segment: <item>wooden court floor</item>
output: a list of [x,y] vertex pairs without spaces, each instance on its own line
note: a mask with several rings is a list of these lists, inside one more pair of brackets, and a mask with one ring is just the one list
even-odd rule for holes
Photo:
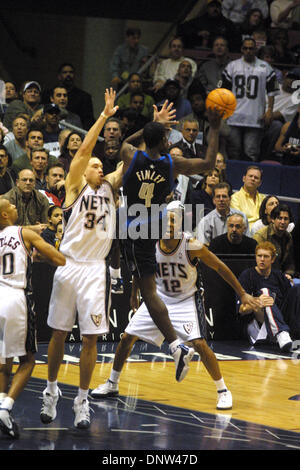
[[[224,379],[233,396],[233,409],[220,412],[216,408],[216,388],[199,357],[195,355],[186,378],[183,382],[177,384],[174,374],[174,364],[165,346],[160,350],[139,340],[122,372],[119,388],[120,395],[117,399],[91,400],[92,424],[89,436],[93,435],[89,445],[93,449],[106,449],[109,442],[112,449],[146,449],[164,449],[164,441],[160,436],[166,434],[170,436],[165,444],[166,449],[274,449],[300,449],[300,353],[282,353],[274,346],[263,346],[254,348],[243,342],[217,342],[210,344],[218,359]],[[60,415],[47,429],[39,421],[41,395],[47,376],[47,344],[41,344],[32,378],[18,404],[22,409],[22,401],[32,404],[34,410],[31,417],[34,422],[32,428],[28,416],[23,426],[23,437],[12,447],[21,449],[23,445],[30,446],[26,430],[34,433],[33,449],[39,440],[53,442],[55,448],[62,445],[62,432],[68,449],[68,432],[74,437],[71,409],[71,400],[76,393],[79,370],[80,343],[66,343],[64,360],[58,378],[67,406],[60,405],[65,415]],[[98,358],[92,380],[91,389],[102,383],[109,377],[117,343],[98,343]],[[123,422],[112,428],[109,423],[118,408]],[[98,430],[97,422],[102,423],[101,413],[105,413],[106,429],[104,435]],[[7,449],[8,442],[0,437],[0,449]],[[122,434],[123,440],[114,440],[117,433]],[[24,412],[14,418],[22,421]],[[180,425],[179,435],[173,431]],[[53,440],[54,429],[58,434]],[[139,439],[129,440],[134,435]]]

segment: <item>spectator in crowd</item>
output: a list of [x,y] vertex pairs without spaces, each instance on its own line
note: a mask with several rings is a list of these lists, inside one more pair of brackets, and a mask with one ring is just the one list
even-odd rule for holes
[[221,36],[217,36],[213,42],[212,49],[213,57],[206,61],[200,66],[196,75],[199,78],[207,93],[218,87],[222,80],[222,73],[224,69],[230,60],[229,54],[228,43],[227,39]]
[[215,37],[221,35],[227,38],[230,51],[235,52],[239,50],[241,37],[238,29],[232,21],[223,16],[222,11],[221,0],[207,0],[206,11],[198,16],[179,25],[177,32],[178,36],[182,36],[186,48],[193,49],[199,47],[211,48]]
[[176,110],[176,119],[179,120],[192,112],[192,108],[189,100],[182,97],[181,94],[181,87],[178,81],[173,79],[168,79],[165,83],[161,91],[162,93],[162,99],[157,105],[158,107],[162,106],[166,99],[167,100],[173,103]]
[[57,224],[56,231],[55,248],[58,249],[59,249],[63,234],[63,226],[62,222],[60,222]]
[[183,49],[184,45],[181,37],[176,36],[171,39],[169,43],[169,58],[163,60],[159,62],[155,70],[153,80],[153,92],[156,93],[162,88],[167,80],[174,78],[178,70],[178,67],[182,60],[187,59],[190,61],[192,68],[192,76],[194,77],[197,70],[197,65],[195,61],[187,57],[183,56]]
[[106,141],[105,140],[104,149],[104,153],[101,159],[103,166],[103,171],[104,175],[108,174],[116,170],[117,166],[120,161],[120,157],[119,154],[121,146],[121,143],[119,139],[110,139]]
[[195,79],[189,89],[188,95],[188,99],[191,104],[192,112],[181,119],[176,127],[177,129],[181,129],[185,121],[189,119],[194,120],[195,118],[198,122],[199,131],[196,139],[197,143],[204,144],[206,141],[206,135],[208,128],[208,121],[206,115],[206,109],[205,104],[206,94],[205,90],[203,86],[199,81],[199,79]]
[[294,339],[299,339],[300,330],[299,325],[299,291],[298,287],[292,287],[290,283],[282,273],[274,268],[274,263],[276,259],[276,248],[271,242],[261,242],[256,247],[256,266],[248,268],[241,273],[239,280],[246,292],[260,299],[261,307],[253,309],[246,304],[241,304],[238,302],[240,317],[245,323],[248,338],[253,345],[260,340],[267,340],[277,343],[279,347],[282,351],[290,351],[292,344],[291,334]]
[[212,198],[215,208],[204,217],[200,221],[196,228],[197,239],[208,246],[214,238],[227,232],[227,220],[229,216],[236,213],[241,215],[244,217],[245,229],[245,235],[250,236],[248,220],[244,213],[230,207],[231,189],[229,184],[220,182],[212,188]]
[[[244,20],[240,23],[239,28],[242,35],[243,40],[245,36],[252,36],[253,32],[258,30],[262,30],[265,28],[266,24],[266,20],[268,17],[268,13],[265,17],[262,12],[262,8],[254,8],[254,7],[247,11],[247,12],[245,16],[244,15]],[[239,5],[239,2],[234,4]]]
[[32,170],[26,169],[20,171],[16,182],[16,186],[14,187],[6,193],[1,196],[8,200],[12,204],[16,206],[18,213],[18,218],[16,222],[16,225],[26,226],[39,234],[46,228],[49,204],[47,198],[37,190],[35,188],[35,176]]
[[184,118],[181,122],[182,127],[181,128],[182,139],[178,142],[176,142],[176,145],[180,146],[182,149],[184,157],[189,158],[204,158],[206,150],[206,146],[197,143],[197,139],[199,132],[199,123],[197,119],[190,117],[192,118]]
[[[123,93],[117,100],[117,105],[119,106],[119,110],[123,110],[129,107],[130,103],[131,94],[135,92],[143,92],[142,81],[141,77],[139,73],[133,72],[135,73],[130,74],[128,81],[128,89],[127,93]],[[148,94],[144,93],[144,105],[142,113],[145,117],[151,120],[153,117],[153,106],[155,102],[152,96]]]
[[300,19],[300,4],[299,0],[274,0],[270,6],[270,15],[272,22],[270,27],[277,28],[285,29],[287,30],[295,28],[297,30],[299,29]]
[[[23,169],[32,169],[30,158],[30,154],[32,149],[37,148],[42,148],[44,145],[44,139],[43,134],[41,130],[33,127],[28,130],[26,137],[26,152],[13,162],[12,167],[12,173],[15,179],[16,179],[19,172]],[[57,161],[56,157],[49,154],[48,164],[51,164]]]
[[292,121],[286,123],[281,127],[281,131],[279,136],[273,149],[281,155],[280,162],[283,164],[292,166],[295,165],[297,166],[300,165],[300,128],[299,105],[298,107],[298,111]]
[[193,80],[192,67],[191,63],[189,59],[183,59],[180,63],[176,74],[173,79],[177,80],[180,84],[181,88],[181,96],[184,98],[188,98],[188,90]]
[[112,56],[110,65],[111,77],[111,85],[118,90],[123,86],[128,79],[131,73],[138,72],[142,65],[146,62],[149,51],[148,47],[140,44],[141,34],[141,30],[138,28],[127,28],[125,36],[125,42],[117,47]]
[[[226,170],[227,166],[225,156],[220,152],[218,152],[216,157],[216,161],[215,166],[219,171],[220,175],[220,182],[226,182]],[[227,182],[229,184],[230,188],[232,186]]]
[[82,143],[82,137],[76,132],[71,132],[66,138],[64,142],[60,156],[58,157],[58,161],[62,163],[64,167],[64,171],[65,170],[67,174],[69,171],[70,164],[74,156],[81,145]]
[[250,229],[251,229],[253,224],[260,218],[259,210],[262,202],[265,197],[264,194],[259,193],[258,189],[262,182],[262,170],[257,166],[251,166],[247,167],[246,171],[243,177],[243,185],[240,190],[234,193],[231,198],[231,207],[245,213],[249,223]]
[[[263,200],[260,207],[259,212],[259,214],[260,218],[252,225],[251,232],[251,236],[252,236],[259,230],[263,228],[271,223],[271,219],[270,215],[272,211],[275,207],[279,205],[280,201],[279,200],[276,196],[272,195],[267,195]],[[295,225],[292,221],[287,228],[288,232],[292,232],[295,226]]]
[[18,115],[22,113],[28,115],[30,119],[38,109],[42,108],[41,99],[41,87],[39,83],[35,81],[29,81],[25,83],[22,92],[22,99],[16,99],[12,101],[8,106],[5,113],[3,121],[4,126],[8,128],[11,132],[14,118]]
[[[243,25],[245,21],[251,17],[252,12],[259,12],[260,16],[258,17],[266,20],[269,15],[269,8],[267,0],[257,0],[238,2],[234,0],[222,0],[222,14],[228,19],[239,26]],[[246,33],[248,34],[252,32],[250,31]]]
[[[224,70],[222,76],[222,86],[231,90],[235,95],[237,99],[237,105],[234,113],[227,121],[230,128],[230,132],[227,138],[227,146],[228,158],[240,160],[244,159],[252,161],[258,161],[260,157],[260,148],[265,126],[269,126],[272,120],[274,99],[274,95],[279,94],[279,85],[274,71],[266,62],[262,61],[256,57],[256,44],[253,38],[243,39],[241,50],[242,52],[242,58],[230,62]],[[267,109],[265,109],[266,101],[266,93],[268,97]]]
[[35,148],[31,150],[30,155],[30,161],[32,168],[32,170],[35,176],[35,189],[46,189],[47,183],[46,184],[45,174],[48,163],[49,153],[47,149],[42,147],[40,148]]
[[287,230],[290,223],[293,222],[293,216],[290,207],[285,204],[278,204],[270,213],[271,223],[256,232],[252,237],[259,243],[266,241],[272,242],[276,249],[277,256],[273,264],[275,269],[281,270],[290,281],[294,275],[295,271],[294,253],[293,240],[291,235]]
[[121,121],[116,117],[114,116],[106,120],[103,130],[103,136],[104,140],[100,142],[97,142],[93,151],[93,155],[97,156],[101,161],[105,156],[105,143],[110,140],[117,140],[121,142],[123,139],[123,134]]
[[227,232],[212,239],[210,243],[209,250],[218,255],[232,254],[254,254],[257,243],[254,239],[245,235],[246,228],[244,216],[241,214],[236,213],[231,215],[227,218]]
[[58,163],[54,163],[46,169],[45,179],[46,181],[46,186],[45,190],[40,190],[48,199],[50,205],[55,205],[61,207],[65,196],[65,172],[63,164],[60,162],[56,162]]
[[296,58],[289,46],[289,34],[287,30],[283,29],[273,30],[271,28],[270,34],[270,38],[269,40],[270,44],[274,46],[275,52],[275,61],[277,64],[288,65],[297,63]]
[[297,83],[300,79],[300,69],[294,69],[287,72],[284,76],[282,85],[280,85],[280,93],[274,97],[273,114],[271,123],[264,131],[264,135],[261,146],[261,159],[276,159],[274,155],[274,151],[278,151],[275,147],[280,135],[281,130],[284,124],[292,121],[296,114],[299,105],[294,96],[297,88]]
[[6,103],[9,104],[14,100],[18,99],[18,94],[16,84],[12,82],[8,81],[6,82],[5,83],[5,95]]
[[[69,63],[63,63],[58,70],[58,76],[57,76],[59,84],[63,86],[67,89],[68,95],[68,104],[67,109],[71,112],[77,114],[80,118],[84,129],[88,130],[92,126],[94,122],[94,117],[93,104],[91,95],[87,92],[75,86],[75,69],[73,65]],[[49,93],[48,96],[44,98],[44,103],[48,103],[50,99]]]
[[[283,79],[283,75],[282,71],[275,66],[274,65],[276,58],[275,50],[274,46],[270,45],[260,46],[257,53],[257,57],[262,60],[267,62],[274,69],[278,83],[282,85]],[[276,96],[275,99],[276,101]]]
[[62,210],[60,206],[51,205],[48,210],[48,215],[47,226],[43,232],[41,233],[41,237],[48,243],[55,247],[56,243],[56,239],[57,225],[62,222]]
[[48,149],[50,154],[56,157],[60,156],[60,148],[58,139],[60,131],[59,122],[61,118],[61,112],[59,106],[53,103],[45,104],[43,110],[44,118],[44,126],[43,130],[44,142],[44,147]]
[[146,125],[146,123],[150,121],[149,118],[145,117],[142,113],[144,106],[144,94],[141,92],[136,91],[131,94],[129,108],[133,109],[136,113],[136,131],[142,128]]
[[0,195],[4,194],[10,190],[11,188],[15,186],[15,183],[13,178],[10,172],[10,168],[12,163],[12,160],[6,148],[3,144],[0,144]]
[[205,173],[203,179],[196,186],[191,192],[192,216],[192,225],[193,229],[196,227],[200,219],[205,216],[215,208],[213,201],[213,187],[220,182],[220,178],[219,171],[215,168]]
[[[53,87],[50,96],[50,102],[54,104],[59,107],[60,111],[60,121],[62,120],[75,126],[82,128],[83,126],[79,115],[74,113],[67,109],[68,107],[68,92],[67,88],[60,85]],[[60,122],[58,127],[62,128],[64,125]]]
[[[191,179],[187,176],[183,175],[178,175],[176,185],[173,190],[172,197],[175,200],[180,200],[184,204],[191,204],[191,192],[193,188]],[[177,144],[174,144],[169,147],[169,152],[171,156],[176,158],[178,156],[183,158],[183,151],[181,147],[177,146]]]
[[4,138],[3,143],[6,147],[11,156],[13,162],[23,155],[26,154],[26,136],[28,131],[29,125],[29,120],[27,115],[20,114],[13,120],[12,125],[12,132],[7,133]]

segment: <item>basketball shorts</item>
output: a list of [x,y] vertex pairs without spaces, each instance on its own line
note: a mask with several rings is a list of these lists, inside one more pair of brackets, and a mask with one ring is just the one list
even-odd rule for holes
[[[182,301],[176,302],[169,302],[167,297],[161,296],[162,301],[164,302],[168,310],[170,320],[177,334],[178,338],[185,342],[205,337],[205,332],[201,331],[200,326],[202,322],[198,316],[204,314],[204,310],[200,308],[198,294],[196,294]],[[133,336],[137,336],[142,340],[160,347],[164,341],[164,337],[153,321],[144,302],[133,316],[125,330],[125,332]]]
[[29,352],[35,353],[37,351],[35,314],[32,307],[32,303],[29,296],[27,297],[24,290],[10,287],[0,286],[0,293],[0,363],[5,363],[6,358],[20,357],[24,356]]
[[101,260],[96,263],[79,263],[67,257],[66,265],[57,268],[54,276],[52,289],[49,306],[48,324],[51,328],[68,332],[71,331],[76,321],[76,315],[78,312],[78,322],[81,334],[101,335],[109,332],[110,289],[110,280],[108,268],[105,260]]
[[149,239],[140,239],[133,240],[128,238],[121,241],[121,245],[122,253],[128,268],[132,274],[139,278],[156,273],[156,246],[157,240]]

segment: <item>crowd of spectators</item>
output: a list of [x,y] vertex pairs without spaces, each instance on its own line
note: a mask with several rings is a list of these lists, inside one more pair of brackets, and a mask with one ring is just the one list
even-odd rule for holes
[[[204,174],[178,178],[177,184],[170,197],[192,205],[192,228],[195,236],[215,252],[254,253],[256,244],[269,240],[275,247],[277,255],[273,268],[279,270],[293,283],[300,273],[298,240],[299,222],[295,220],[288,205],[282,205],[276,195],[260,194],[259,189],[264,176],[258,163],[267,160],[276,161],[278,165],[300,165],[300,110],[297,90],[300,84],[300,57],[297,45],[289,46],[291,34],[300,31],[300,1],[258,1],[208,0],[204,9],[195,17],[179,24],[175,35],[169,42],[169,56],[160,58],[154,70],[149,84],[149,72],[139,71],[149,56],[149,48],[141,44],[141,31],[137,28],[130,28],[126,31],[124,43],[117,48],[111,59],[111,81],[103,87],[113,86],[116,90],[119,109],[116,115],[107,121],[93,152],[103,163],[104,174],[114,171],[119,162],[119,151],[123,140],[140,129],[153,118],[153,104],[159,108],[166,99],[173,102],[176,109],[178,124],[167,130],[170,154],[181,155],[186,158],[204,158],[210,134],[205,105],[206,95],[216,87],[226,87],[233,91],[237,99],[237,107],[232,117],[222,122],[216,168]],[[33,77],[24,77],[24,83],[19,87],[12,81],[5,82],[6,102],[2,107],[0,131],[0,196],[8,199],[17,206],[19,213],[18,223],[28,225],[34,230],[50,237],[54,246],[58,246],[62,230],[60,209],[55,212],[50,207],[61,208],[64,198],[64,182],[73,157],[83,141],[85,132],[95,122],[92,95],[76,86],[76,70],[72,64],[65,62],[58,68],[56,80],[51,89],[46,89]],[[239,191],[232,192],[232,183],[226,176],[226,161],[235,159],[250,162],[242,177]],[[78,126],[78,132],[68,128],[68,123]],[[145,149],[141,140],[140,149]]]

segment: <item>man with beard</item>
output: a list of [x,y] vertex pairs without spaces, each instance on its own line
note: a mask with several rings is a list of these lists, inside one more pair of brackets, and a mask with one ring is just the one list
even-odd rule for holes
[[51,166],[49,166],[45,175],[46,184],[46,188],[44,191],[40,191],[49,199],[49,204],[53,204],[57,206],[61,207],[64,198],[65,192],[64,183],[65,185],[65,172],[63,166],[59,161]]
[[244,235],[246,228],[245,220],[242,214],[235,213],[227,218],[227,231],[228,232],[214,238],[211,242],[209,246],[210,251],[216,254],[222,255],[227,254],[254,254],[257,242],[253,239]]

